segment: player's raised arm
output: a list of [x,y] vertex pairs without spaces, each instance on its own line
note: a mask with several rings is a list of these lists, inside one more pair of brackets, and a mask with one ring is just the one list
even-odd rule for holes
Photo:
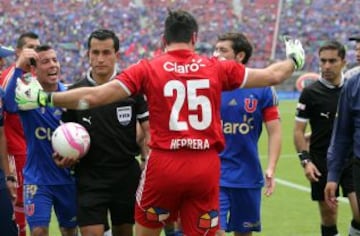
[[263,69],[258,69],[248,68],[248,74],[246,84],[245,82],[244,87],[261,87],[279,84],[290,77],[295,70],[300,70],[304,66],[305,60],[305,55],[304,50],[300,41],[296,39],[286,38],[285,39],[286,53],[287,59],[283,61],[277,62]]
[[129,96],[129,95],[116,79],[101,86],[93,87],[79,88],[64,92],[45,93],[40,86],[35,80],[30,81],[26,83],[22,80],[18,80],[16,92],[16,100],[20,110],[28,110],[36,108],[40,106],[54,106],[75,109],[85,109],[106,104],[123,99]]
[[51,100],[54,106],[56,106],[74,109],[85,109],[98,106],[108,104],[120,100],[127,98],[129,95],[116,79],[112,81],[99,86],[88,88],[83,88],[73,89],[68,91],[64,93],[53,93],[50,100]]

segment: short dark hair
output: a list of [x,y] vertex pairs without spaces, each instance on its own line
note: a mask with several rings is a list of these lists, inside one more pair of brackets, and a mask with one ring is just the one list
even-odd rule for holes
[[244,52],[245,54],[245,56],[242,62],[244,64],[246,64],[252,55],[253,47],[252,45],[246,36],[242,33],[229,32],[218,36],[218,41],[226,41],[228,40],[232,42],[232,48],[236,56],[239,52]]
[[319,54],[324,50],[336,50],[338,51],[338,55],[341,59],[345,59],[346,54],[346,50],[344,45],[339,42],[335,40],[330,40],[325,42],[320,46],[320,47],[318,51],[318,55]]
[[38,52],[47,51],[53,49],[53,47],[47,44],[42,44],[44,45],[40,45],[35,48],[35,51]]
[[172,43],[189,43],[194,33],[198,33],[198,25],[196,20],[189,12],[182,10],[170,11],[172,10],[168,9],[168,15],[165,21],[165,25],[164,38],[167,44]]
[[15,46],[19,49],[21,49],[25,44],[25,38],[38,39],[39,39],[39,37],[36,33],[32,32],[27,32],[22,34],[21,34],[18,39],[17,42],[17,46]]
[[91,41],[93,38],[103,41],[101,40],[111,39],[113,40],[115,52],[118,52],[119,50],[119,44],[120,46],[119,40],[115,33],[113,31],[106,29],[99,29],[94,31],[90,34],[87,44],[89,50],[91,47]]
[[[45,44],[43,45],[39,45],[34,49],[36,52],[40,52],[47,51],[53,49],[52,46]],[[36,60],[33,58],[30,59],[30,64],[36,67],[37,63],[36,65]]]

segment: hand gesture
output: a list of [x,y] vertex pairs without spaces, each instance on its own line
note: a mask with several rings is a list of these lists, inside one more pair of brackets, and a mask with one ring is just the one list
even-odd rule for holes
[[287,58],[292,59],[294,63],[296,71],[302,69],[305,63],[305,53],[301,43],[298,39],[294,39],[288,36],[284,36],[284,38],[286,49],[286,54]]
[[16,67],[21,69],[26,72],[31,72],[31,66],[34,66],[34,60],[36,64],[36,61],[39,57],[37,53],[36,53],[34,49],[26,48],[22,50],[21,53],[16,61]]

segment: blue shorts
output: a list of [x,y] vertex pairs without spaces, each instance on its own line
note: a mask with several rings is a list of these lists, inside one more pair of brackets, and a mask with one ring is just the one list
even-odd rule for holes
[[6,189],[0,189],[0,220],[0,225],[1,235],[12,236],[17,236],[18,234],[18,229],[16,224],[14,220],[14,216],[13,209],[8,190]]
[[69,228],[73,228],[77,226],[76,217],[76,191],[75,184],[70,184],[66,185],[24,185],[24,207],[26,218],[31,230],[35,227],[48,227],[50,222],[51,216],[52,207],[53,207],[60,227]]
[[228,232],[238,232],[243,233],[250,232],[254,231],[259,232],[261,231],[260,210],[261,200],[261,188],[247,189],[249,188],[238,188],[220,187],[220,228]]

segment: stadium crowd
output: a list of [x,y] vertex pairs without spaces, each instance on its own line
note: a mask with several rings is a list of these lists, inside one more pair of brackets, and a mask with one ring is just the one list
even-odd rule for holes
[[[276,26],[279,0],[248,0],[244,1],[238,0],[176,0],[139,0],[135,1],[127,0],[83,0],[56,0],[52,1],[36,0],[3,0],[0,5],[0,36],[0,44],[15,47],[15,36],[27,31],[33,31],[41,36],[41,41],[53,44],[59,54],[62,67],[63,79],[68,83],[83,77],[84,70],[87,66],[87,60],[84,56],[86,47],[83,40],[95,29],[103,27],[113,29],[120,39],[120,45],[121,59],[119,63],[120,68],[136,62],[140,58],[151,56],[161,51],[161,45],[162,23],[167,11],[166,7],[187,9],[199,18],[200,29],[198,50],[207,54],[212,54],[212,46],[216,40],[219,33],[231,31],[244,32],[254,43],[256,53],[250,66],[260,67],[266,65],[272,56],[273,39]],[[354,0],[331,0],[327,1],[297,0],[283,0],[279,23],[278,38],[277,42],[281,40],[280,36],[286,34],[293,35],[300,38],[304,44],[307,55],[306,71],[317,71],[316,60],[316,49],[324,39],[335,36],[339,40],[345,43],[347,38],[356,31],[357,24],[360,20],[360,15],[355,13],[356,9],[360,9],[360,1]],[[276,49],[275,59],[280,58],[284,55],[282,44],[278,43]],[[348,53],[350,61],[354,61],[354,52],[350,49]]]

